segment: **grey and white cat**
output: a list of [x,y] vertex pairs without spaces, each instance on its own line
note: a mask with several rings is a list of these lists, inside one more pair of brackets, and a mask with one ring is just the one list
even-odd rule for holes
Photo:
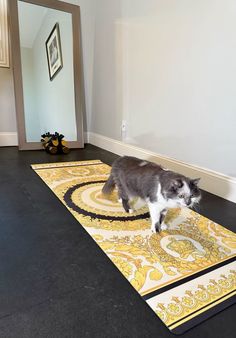
[[129,204],[129,200],[134,197],[138,197],[144,200],[148,205],[152,224],[151,227],[152,231],[157,232],[166,229],[166,225],[163,222],[168,208],[185,207],[193,207],[194,204],[199,202],[201,196],[201,192],[197,185],[200,179],[191,179],[182,175],[166,169],[152,162],[142,160],[134,157],[125,156],[117,159],[113,163],[110,175],[102,190],[103,194],[110,194],[116,186],[118,190],[119,197],[126,212],[133,212]]

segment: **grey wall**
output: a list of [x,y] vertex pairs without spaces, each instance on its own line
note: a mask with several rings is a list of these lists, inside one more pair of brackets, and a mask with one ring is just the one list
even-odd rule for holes
[[236,47],[235,40],[236,20],[236,0],[180,0],[176,1],[170,0],[122,0],[116,1],[100,0],[96,13],[94,65],[93,110],[91,131],[118,140],[122,139],[120,130],[122,118],[127,121],[126,142],[189,163],[204,167],[232,176],[236,176],[236,158],[235,154],[236,136],[235,130],[236,122]]
[[0,68],[0,133],[3,132],[5,133],[10,132],[16,132],[16,125],[15,104],[13,80],[12,68]]
[[86,110],[84,116],[84,131],[88,131],[91,119],[92,111],[92,103],[93,97],[92,99],[93,85],[93,76],[94,66],[93,62],[94,58],[94,35],[95,15],[95,11],[97,0],[68,0],[65,2],[69,2],[80,6],[81,20],[82,45],[83,66],[84,80],[85,96],[85,100]]
[[107,0],[97,1],[96,14],[94,52],[94,72],[92,117],[89,129],[94,132],[116,139],[120,139],[120,128],[123,111],[123,102],[126,95],[124,85],[124,60],[123,39],[122,10],[122,0],[111,1]]

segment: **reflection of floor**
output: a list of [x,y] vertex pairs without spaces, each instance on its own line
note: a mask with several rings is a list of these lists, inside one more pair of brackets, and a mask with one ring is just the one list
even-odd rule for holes
[[[17,148],[1,148],[0,179],[1,183],[0,198],[0,252],[1,258],[0,273],[0,337],[72,337],[115,337],[129,338],[158,336],[163,337],[174,337],[146,305],[136,292],[112,264],[107,264],[107,258],[91,238],[57,199],[40,180],[30,167],[30,163],[39,163],[93,159],[99,158],[110,165],[117,156],[92,146],[88,146],[83,150],[73,150],[69,155],[50,155],[43,151],[18,152]],[[236,329],[235,317],[235,308],[231,307],[191,330],[191,338],[202,336],[207,337],[233,337]],[[235,204],[204,192],[200,212],[209,218],[233,230],[236,223]],[[181,336],[189,338],[189,332]]]

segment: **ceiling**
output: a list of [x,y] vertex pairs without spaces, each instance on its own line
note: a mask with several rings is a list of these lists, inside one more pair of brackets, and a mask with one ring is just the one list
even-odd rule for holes
[[20,35],[20,41],[21,47],[30,48],[32,48],[34,41],[41,26],[44,18],[48,10],[48,9],[44,8],[44,7],[27,3],[19,1],[18,2],[19,23]]

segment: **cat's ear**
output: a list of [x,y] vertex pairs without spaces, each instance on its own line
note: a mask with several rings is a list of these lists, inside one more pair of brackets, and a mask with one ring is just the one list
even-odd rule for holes
[[195,178],[197,179],[192,179],[191,182],[195,185],[197,186],[200,180],[200,178]]

